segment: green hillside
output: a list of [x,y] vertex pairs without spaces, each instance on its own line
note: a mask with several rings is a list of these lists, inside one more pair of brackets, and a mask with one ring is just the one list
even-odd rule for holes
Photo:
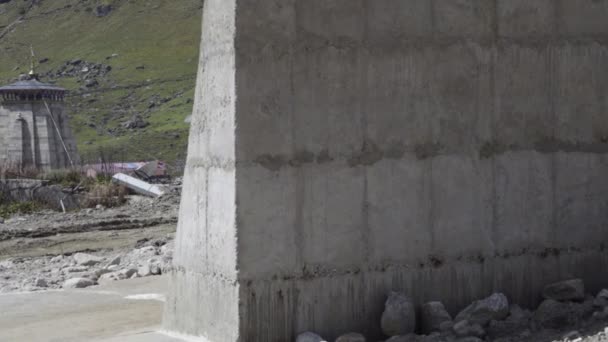
[[71,90],[67,105],[80,152],[84,160],[95,160],[101,155],[118,160],[162,159],[179,167],[184,161],[187,143],[188,125],[184,120],[191,112],[198,57],[202,0],[7,0],[0,0],[0,83],[4,84],[15,80],[18,75],[29,70],[29,49],[30,43],[36,52],[36,61],[40,61],[37,71],[42,81],[53,82]]

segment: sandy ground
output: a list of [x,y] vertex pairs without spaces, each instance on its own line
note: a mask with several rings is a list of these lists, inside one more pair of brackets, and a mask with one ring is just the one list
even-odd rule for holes
[[29,293],[0,294],[0,307],[3,313],[0,317],[0,341],[43,341],[56,342],[108,341],[182,341],[156,332],[160,329],[163,301],[167,282],[165,277],[148,277],[129,280],[119,281],[103,286],[96,286],[81,290],[52,291]]

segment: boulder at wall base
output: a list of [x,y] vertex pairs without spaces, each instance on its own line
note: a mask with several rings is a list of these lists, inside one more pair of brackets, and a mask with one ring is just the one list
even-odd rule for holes
[[405,294],[393,291],[389,295],[385,303],[385,309],[381,318],[381,327],[384,334],[390,336],[406,335],[414,332],[416,327],[416,317],[414,304],[412,302]]
[[570,302],[561,302],[551,299],[547,299],[541,303],[533,315],[534,322],[540,327],[552,329],[559,329],[577,324],[581,321],[589,318],[593,313],[593,298],[580,303]]
[[507,297],[501,293],[496,293],[484,299],[476,301],[471,304],[463,310],[456,316],[455,321],[458,322],[463,320],[467,320],[472,324],[479,324],[482,326],[486,326],[491,320],[504,320],[509,314],[509,305]]
[[429,334],[432,332],[436,332],[441,331],[441,324],[445,322],[449,322],[453,320],[450,315],[447,311],[444,306],[441,302],[433,301],[435,302],[429,302],[424,304],[421,309],[421,318],[422,332],[425,334]]
[[572,279],[570,280],[562,281],[551,284],[545,286],[542,292],[542,296],[546,299],[550,299],[558,301],[577,301],[585,299],[584,284],[581,279]]

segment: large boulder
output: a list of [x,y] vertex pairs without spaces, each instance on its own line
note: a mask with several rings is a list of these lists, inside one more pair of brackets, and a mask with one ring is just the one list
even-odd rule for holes
[[84,288],[95,285],[95,283],[93,280],[86,278],[73,278],[64,282],[63,287],[65,289],[69,289]]
[[560,329],[577,323],[577,311],[574,304],[561,302],[551,299],[547,299],[542,302],[534,313],[533,318],[537,325],[544,328],[555,329]]
[[429,302],[424,304],[421,309],[421,317],[422,332],[425,334],[429,334],[433,332],[441,331],[441,327],[442,323],[452,321],[452,318],[445,308],[441,302],[433,301],[435,302]]
[[542,296],[546,299],[550,299],[558,301],[579,301],[585,299],[584,284],[581,279],[572,279],[570,280],[562,281],[547,285],[542,292]]
[[311,332],[306,332],[299,334],[296,339],[296,342],[326,342],[323,338],[316,334]]
[[73,257],[77,265],[84,266],[93,266],[102,262],[104,258],[96,257],[96,256],[84,253],[75,253]]
[[357,333],[350,333],[342,335],[335,340],[335,342],[366,342],[366,338],[361,334]]
[[457,322],[465,320],[469,321],[472,324],[479,324],[482,326],[486,326],[491,320],[504,320],[509,314],[509,305],[507,297],[501,293],[496,293],[484,299],[476,301],[471,304],[463,310],[456,316],[455,321]]
[[412,302],[405,294],[393,291],[389,295],[385,303],[385,309],[381,318],[381,327],[384,334],[388,336],[406,335],[414,332],[416,327],[416,316],[414,304]]

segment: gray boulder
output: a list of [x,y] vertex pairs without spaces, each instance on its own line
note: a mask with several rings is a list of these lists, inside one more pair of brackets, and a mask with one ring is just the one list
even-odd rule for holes
[[44,288],[48,287],[48,284],[46,280],[42,278],[37,278],[34,283],[35,286],[39,287]]
[[121,257],[119,256],[117,256],[111,260],[108,264],[108,266],[115,265],[120,265],[121,261]]
[[75,253],[73,257],[77,265],[86,266],[92,266],[97,264],[103,261],[103,258],[97,257],[96,256],[84,253]]
[[491,320],[504,320],[509,314],[509,305],[507,297],[501,293],[496,293],[484,299],[476,301],[463,310],[456,316],[455,321],[457,322],[465,320],[469,321],[472,324],[479,324],[482,326],[486,326]]
[[296,339],[296,342],[326,342],[323,338],[316,334],[311,332],[306,332],[299,334]]
[[454,324],[453,329],[454,334],[458,337],[471,337],[469,336],[477,337],[481,337],[485,336],[485,332],[483,328],[480,324],[476,323],[472,323],[466,320],[458,322]]
[[602,289],[596,296],[593,303],[595,305],[594,306],[603,308],[604,307],[608,306],[608,290],[606,289]]
[[429,334],[433,332],[441,331],[441,327],[442,323],[447,322],[451,322],[452,318],[445,308],[441,302],[433,301],[435,302],[429,302],[424,304],[421,309],[421,318],[422,332],[425,334]]
[[396,292],[391,292],[388,297],[385,303],[385,309],[381,318],[381,327],[384,334],[390,336],[406,335],[415,331],[416,325],[416,317],[414,304],[411,301],[405,294]]
[[104,17],[108,15],[112,12],[113,9],[112,5],[100,5],[95,8],[95,15],[98,17]]
[[93,280],[86,278],[73,278],[64,282],[63,287],[65,289],[69,289],[84,288],[95,285],[95,283]]
[[551,299],[547,299],[541,303],[534,313],[533,318],[537,325],[544,328],[559,329],[576,323],[577,320],[575,310],[571,303],[564,303]]
[[357,333],[350,333],[342,335],[335,340],[335,342],[366,342],[366,338],[361,334]]
[[572,279],[570,280],[562,281],[547,285],[542,292],[542,296],[546,299],[550,299],[558,301],[577,301],[585,299],[584,284],[581,279]]
[[139,266],[137,274],[138,273],[141,277],[146,277],[152,275],[152,273],[149,265],[144,265],[140,267]]

